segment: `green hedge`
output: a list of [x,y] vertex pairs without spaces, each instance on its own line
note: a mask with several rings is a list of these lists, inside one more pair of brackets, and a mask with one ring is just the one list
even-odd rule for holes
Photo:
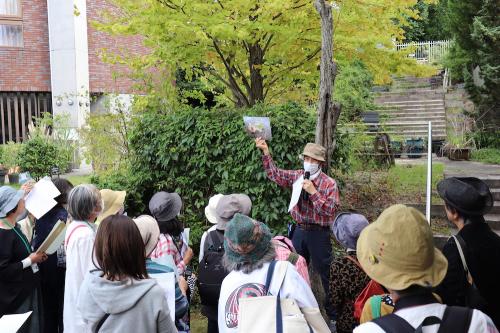
[[[184,201],[183,218],[187,225],[192,228],[192,239],[198,242],[202,232],[207,226],[204,214],[204,209],[210,197],[217,193],[247,193],[253,201],[252,217],[269,224],[275,231],[284,231],[286,224],[290,219],[287,209],[291,191],[282,189],[267,179],[262,166],[261,154],[254,142],[244,131],[242,116],[247,115],[269,116],[272,124],[273,137],[269,144],[273,156],[278,166],[287,169],[301,168],[302,162],[298,157],[306,143],[314,140],[315,117],[314,112],[306,110],[295,104],[265,108],[260,106],[245,110],[235,109],[218,110],[186,109],[164,114],[149,111],[140,116],[134,124],[130,137],[131,158],[129,167],[121,172],[113,175],[97,177],[93,179],[101,188],[126,189],[128,193],[127,198],[127,210],[131,216],[147,211],[147,203],[154,192],[160,190],[177,191]],[[337,155],[348,154],[347,143],[339,137],[336,144],[342,148],[334,158],[336,168],[346,168],[347,157]]]

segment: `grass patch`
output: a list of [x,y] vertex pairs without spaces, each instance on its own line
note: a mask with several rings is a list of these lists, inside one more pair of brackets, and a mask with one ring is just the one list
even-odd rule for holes
[[90,181],[91,175],[87,175],[83,176],[73,176],[63,177],[69,180],[74,186],[82,184],[90,183]]
[[[397,165],[388,170],[388,183],[392,190],[394,195],[403,199],[409,202],[413,202],[417,203],[423,199],[425,202],[427,171],[427,165]],[[434,163],[432,168],[432,182],[433,202],[439,203],[441,201],[437,195],[436,188],[438,182],[444,178],[444,164],[440,163]]]
[[192,307],[190,311],[190,324],[191,332],[194,333],[205,333],[207,330],[207,318],[202,315],[199,308],[196,307]]
[[481,149],[472,151],[472,160],[481,162],[485,163],[496,164],[500,164],[500,149],[496,148],[485,148]]

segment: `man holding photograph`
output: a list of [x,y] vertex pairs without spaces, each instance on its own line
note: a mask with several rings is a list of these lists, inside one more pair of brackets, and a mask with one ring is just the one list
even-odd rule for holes
[[263,165],[269,179],[283,187],[293,187],[294,183],[303,179],[302,191],[307,193],[302,194],[290,212],[292,217],[297,224],[295,230],[291,236],[293,244],[298,253],[306,259],[309,265],[312,261],[313,268],[320,274],[325,292],[328,292],[329,270],[332,249],[330,241],[330,227],[334,220],[339,204],[339,194],[336,182],[322,171],[326,158],[326,149],[320,145],[309,142],[305,147],[301,158],[304,162],[304,170],[284,170],[276,167],[270,154],[268,146],[265,140],[259,138],[255,140],[257,148],[261,149],[263,153]]

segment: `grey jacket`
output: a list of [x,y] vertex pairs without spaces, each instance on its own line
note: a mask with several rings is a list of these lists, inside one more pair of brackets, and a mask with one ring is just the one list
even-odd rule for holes
[[95,271],[87,274],[80,290],[77,304],[77,308],[81,313],[84,320],[92,332],[96,332],[97,325],[106,314],[110,314],[101,326],[99,333],[113,332],[136,333],[143,332],[151,333],[155,332],[164,333],[177,332],[170,316],[165,294],[161,287],[153,279],[118,281],[110,281],[100,277],[103,272]]

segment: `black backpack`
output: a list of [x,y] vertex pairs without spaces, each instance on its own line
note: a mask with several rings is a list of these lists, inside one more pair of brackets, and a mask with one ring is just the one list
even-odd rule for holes
[[215,230],[207,234],[207,241],[210,240],[210,244],[205,252],[201,262],[200,263],[198,269],[198,288],[202,305],[214,307],[217,307],[220,294],[221,286],[222,282],[228,273],[222,265],[222,258],[224,254],[223,237],[219,231]]
[[437,333],[467,333],[469,329],[473,313],[473,309],[453,306],[447,306],[442,319],[433,316],[425,318],[420,326],[415,329],[405,320],[394,313],[373,320],[371,321],[380,327],[387,333],[421,333],[423,327],[437,324],[441,324]]

